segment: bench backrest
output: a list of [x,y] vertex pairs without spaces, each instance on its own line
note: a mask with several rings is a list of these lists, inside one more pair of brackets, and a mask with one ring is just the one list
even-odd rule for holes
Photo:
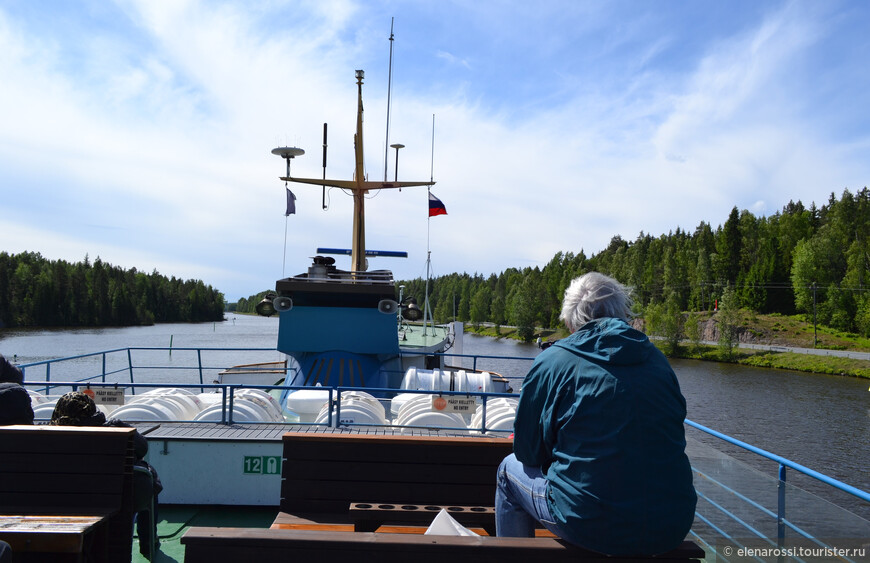
[[0,514],[35,515],[107,515],[105,544],[91,548],[105,554],[108,561],[130,561],[132,545],[133,499],[133,464],[135,460],[133,445],[134,428],[88,427],[0,426]]
[[131,499],[134,454],[132,444],[133,428],[16,426],[0,427],[0,513],[56,515],[109,513],[122,510],[125,498]]
[[283,435],[283,454],[281,510],[285,512],[347,512],[350,502],[376,502],[476,506],[492,506],[494,502],[497,469],[502,459],[512,452],[512,441],[506,438],[381,435],[326,433],[291,433]]

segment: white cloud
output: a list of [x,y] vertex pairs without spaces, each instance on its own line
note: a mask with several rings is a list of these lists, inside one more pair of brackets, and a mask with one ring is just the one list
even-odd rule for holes
[[[482,7],[451,6],[449,15],[416,5],[362,7],[352,1],[248,4],[132,1],[120,2],[111,24],[92,25],[84,10],[64,34],[49,34],[19,14],[0,8],[0,107],[9,108],[0,131],[0,178],[8,211],[1,250],[34,250],[49,256],[79,261],[85,253],[124,265],[183,277],[196,275],[235,298],[266,289],[282,271],[284,234],[283,162],[268,152],[276,145],[302,146],[308,153],[293,162],[294,175],[320,177],[322,123],[329,122],[329,177],[350,178],[356,98],[354,69],[365,68],[366,150],[369,178],[383,175],[387,39],[383,12],[396,7],[401,24],[416,16],[426,20],[412,38],[397,34],[402,71],[395,76],[390,142],[401,142],[400,178],[428,179],[431,165],[432,117],[435,113],[435,188],[450,213],[428,223],[436,272],[499,272],[508,267],[545,264],[558,250],[600,252],[614,234],[632,241],[640,231],[656,235],[678,227],[692,229],[703,220],[719,225],[733,206],[771,214],[791,199],[825,201],[829,192],[867,184],[867,136],[840,140],[834,133],[816,134],[820,116],[807,116],[801,69],[808,51],[831,34],[823,17],[795,2],[708,41],[691,57],[681,51],[687,30],[640,16],[621,25],[619,36],[604,46],[595,34],[626,18],[616,10],[566,5],[557,23],[560,32],[543,35],[550,13],[499,14],[495,26]],[[379,260],[372,267],[392,268],[399,279],[426,274],[426,190],[375,193],[367,203],[368,247],[409,251],[409,260]],[[329,193],[330,210],[320,211],[320,188],[296,185],[297,214],[287,220],[287,275],[303,271],[316,246],[348,246],[351,200],[337,189]],[[449,63],[411,86],[404,81],[440,59]],[[676,52],[691,61],[668,67]]]

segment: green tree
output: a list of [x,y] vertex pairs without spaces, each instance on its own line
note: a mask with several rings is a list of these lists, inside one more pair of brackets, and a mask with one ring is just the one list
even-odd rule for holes
[[489,317],[492,298],[492,291],[487,285],[483,285],[477,290],[472,299],[470,311],[470,321],[474,324],[475,328],[479,327],[480,323],[486,321]]
[[716,237],[716,259],[714,263],[714,273],[718,281],[725,284],[729,283],[734,284],[737,280],[740,268],[742,241],[740,229],[740,214],[737,207],[733,207],[728,219]]
[[731,360],[734,356],[734,351],[738,342],[738,331],[740,319],[740,312],[736,294],[732,287],[728,286],[724,291],[720,300],[719,306],[719,310],[716,315],[719,333],[718,346],[721,357],[726,360]]
[[524,341],[531,341],[534,336],[536,316],[540,292],[540,286],[533,277],[527,275],[522,281],[514,287],[509,298],[509,321],[517,327],[518,336]]

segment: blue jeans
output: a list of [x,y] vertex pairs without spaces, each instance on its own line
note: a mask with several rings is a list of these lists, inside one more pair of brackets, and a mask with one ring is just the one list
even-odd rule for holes
[[547,498],[547,479],[539,468],[526,466],[516,459],[515,455],[511,454],[503,460],[498,469],[495,503],[497,537],[534,537],[534,531],[538,522],[558,536],[563,537],[560,529],[551,516]]

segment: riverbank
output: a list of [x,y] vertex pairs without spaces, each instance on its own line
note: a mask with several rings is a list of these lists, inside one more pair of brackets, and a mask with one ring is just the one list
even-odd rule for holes
[[[748,366],[784,369],[814,373],[866,378],[870,379],[870,360],[852,358],[833,355],[844,351],[861,352],[870,352],[870,339],[820,326],[815,327],[802,316],[761,315],[743,311],[741,317],[736,346],[728,357],[724,356],[718,346],[709,343],[718,339],[716,313],[697,313],[692,315],[692,320],[696,321],[701,329],[698,333],[700,338],[696,343],[685,339],[674,351],[662,341],[656,341],[657,346],[665,352],[668,357],[740,364]],[[477,327],[466,325],[466,331],[484,336],[520,340],[515,327],[481,325]],[[553,341],[568,335],[565,329],[536,328],[533,338],[543,341]],[[832,351],[830,355],[794,352],[790,349],[804,349],[818,352],[822,349]],[[635,321],[642,329],[644,320],[640,318]]]
[[668,350],[663,342],[658,341],[654,342],[669,358],[693,359],[740,364],[747,366],[782,369],[812,373],[864,378],[870,379],[870,361],[844,357],[816,355],[772,350],[745,350],[738,348],[732,351],[730,358],[723,358],[719,346],[707,345],[680,345],[676,351]]

